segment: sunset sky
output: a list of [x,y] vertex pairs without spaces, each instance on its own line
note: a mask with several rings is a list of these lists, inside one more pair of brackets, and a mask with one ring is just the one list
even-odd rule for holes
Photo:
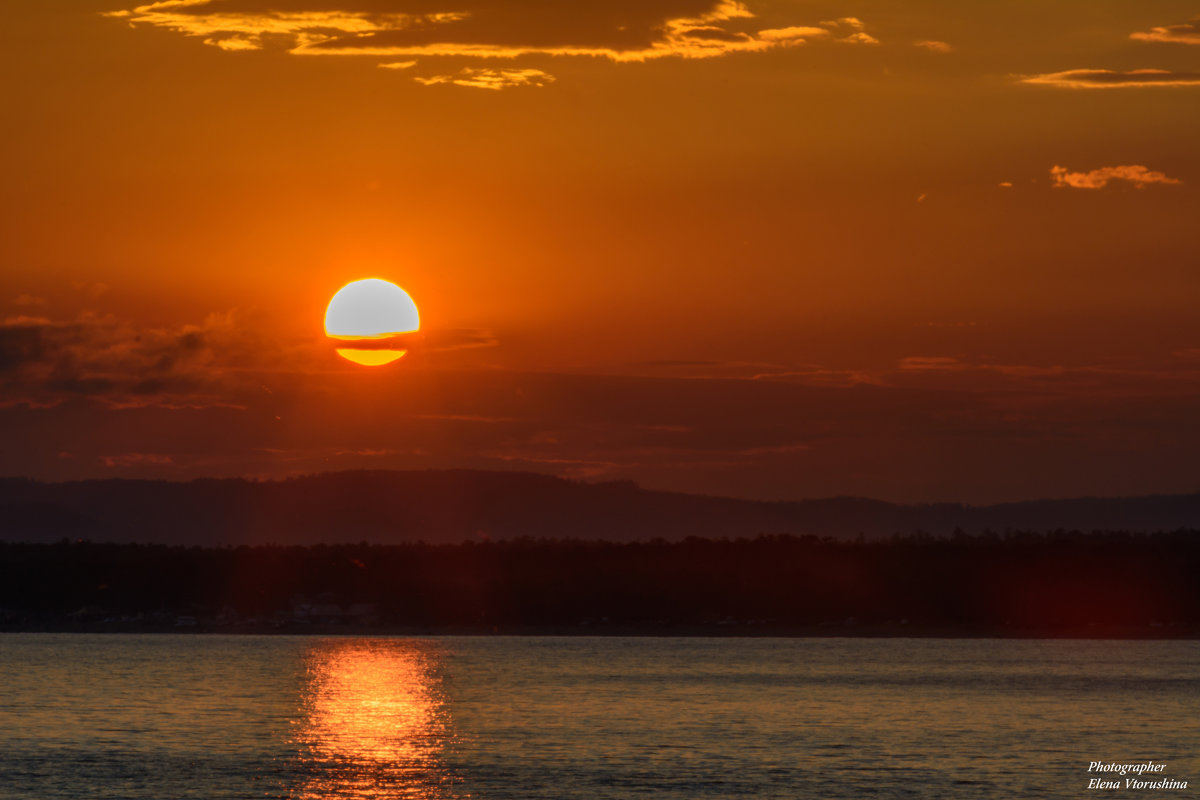
[[[777,500],[848,494],[909,502],[1185,492],[1200,490],[1200,148],[1200,2],[1035,2],[595,0],[8,0],[0,29],[0,82],[8,111],[0,131],[0,474],[45,478],[275,476],[364,467],[522,469],[590,480],[634,479],[646,487]],[[346,282],[371,276],[400,284],[420,307],[422,340],[399,362],[371,369],[339,359],[321,327],[327,302]]]

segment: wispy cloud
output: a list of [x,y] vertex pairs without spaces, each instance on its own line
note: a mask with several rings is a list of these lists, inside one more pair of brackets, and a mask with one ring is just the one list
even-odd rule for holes
[[1053,186],[1059,188],[1102,189],[1114,181],[1126,182],[1140,189],[1151,184],[1180,185],[1182,181],[1168,176],[1158,171],[1153,171],[1142,165],[1126,165],[1100,168],[1086,172],[1073,172],[1064,167],[1055,165],[1050,170],[1050,175]]
[[757,37],[761,41],[773,44],[801,43],[810,38],[823,37],[828,35],[829,31],[825,28],[802,26],[790,26],[785,28],[765,29],[758,32]]
[[108,468],[119,468],[136,467],[150,465],[159,466],[172,464],[174,460],[172,456],[158,453],[124,453],[115,455],[104,455],[100,457],[101,464]]
[[[632,478],[658,487],[775,497],[856,493],[926,497],[931,480],[959,499],[977,498],[980,487],[1026,475],[1012,464],[1050,463],[1091,480],[1111,469],[1144,469],[1155,481],[1179,474],[1200,438],[1190,425],[1200,372],[1186,350],[1169,365],[1130,366],[978,361],[962,350],[909,351],[907,359],[874,365],[861,377],[816,364],[751,376],[748,363],[735,375],[638,376],[519,372],[497,368],[403,369],[389,379],[377,372],[270,374],[271,394],[258,386],[268,378],[263,369],[232,370],[231,344],[218,344],[219,324],[207,335],[212,361],[180,361],[166,376],[173,392],[136,406],[117,405],[135,379],[162,378],[161,352],[181,330],[157,332],[146,341],[145,330],[96,321],[59,325],[36,364],[63,367],[62,377],[109,380],[85,403],[77,392],[43,386],[66,401],[33,409],[0,407],[0,419],[8,436],[0,453],[0,467],[11,473],[84,477],[109,474],[182,478],[219,475],[279,475],[341,468],[526,468],[579,478]],[[190,385],[231,405],[168,414],[164,409],[199,406],[202,398],[183,394]],[[307,367],[275,349],[261,355],[288,371]],[[1047,488],[1034,477],[1004,492],[1035,495]],[[269,349],[279,333],[269,326],[252,345]],[[1169,436],[1175,457],[1164,461],[1162,446]],[[1087,444],[1105,441],[1104,461]],[[70,349],[87,356],[85,363],[71,364]],[[15,396],[7,383],[0,396]]]
[[914,356],[901,359],[897,365],[900,370],[950,370],[967,368],[958,359],[950,357],[936,357]]
[[516,419],[509,417],[498,417],[473,414],[460,414],[444,413],[432,414],[427,413],[423,414],[414,414],[413,417],[417,419],[445,422],[465,422],[487,424],[495,424],[516,422]]
[[256,37],[233,34],[225,35],[208,37],[203,41],[207,44],[229,52],[244,51],[256,51],[262,48]]
[[954,50],[953,46],[946,42],[938,40],[922,40],[913,42],[913,46],[935,53],[943,54],[952,52]]
[[525,69],[464,68],[457,73],[448,75],[437,75],[429,77],[415,77],[414,80],[424,85],[446,84],[483,89],[496,90],[515,87],[541,87],[553,83],[555,77],[541,70],[529,68]]
[[1103,69],[1077,69],[1072,70],[1021,77],[1019,82],[1026,84],[1051,86],[1056,88],[1079,89],[1099,89],[1200,86],[1200,72],[1179,72],[1157,69],[1142,69],[1123,72]]
[[880,44],[879,40],[865,32],[865,25],[862,20],[856,17],[843,17],[837,19],[824,21],[819,24],[831,33],[834,41],[847,44],[860,44],[875,45]]
[[302,47],[334,37],[364,35],[384,31],[421,29],[462,19],[465,14],[453,12],[416,13],[403,11],[404,2],[384,3],[365,1],[357,8],[315,0],[261,2],[257,0],[160,0],[130,9],[108,12],[105,16],[163,28],[203,39],[208,44],[226,49],[262,49],[271,37],[284,40],[289,47]]
[[1143,32],[1135,32],[1129,35],[1131,39],[1143,41],[1174,43],[1189,45],[1200,45],[1200,16],[1188,22],[1168,26],[1154,27],[1149,31]]
[[415,60],[407,60],[409,61],[391,62],[387,62],[376,64],[380,68],[394,70],[401,70],[408,69],[415,66],[418,62]]
[[434,328],[422,334],[417,346],[435,352],[443,352],[495,347],[500,343],[494,331],[484,328]]
[[0,387],[10,402],[35,406],[53,404],[70,397],[89,397],[118,408],[145,406],[190,407],[228,406],[227,392],[232,373],[254,356],[259,346],[236,327],[232,313],[211,315],[202,323],[171,330],[137,329],[112,317],[88,314],[69,322],[24,316],[7,319],[0,326]]
[[803,442],[794,442],[781,445],[775,445],[747,448],[742,450],[736,451],[735,455],[754,457],[768,455],[785,455],[799,453],[808,451],[812,449],[810,444]]
[[507,463],[526,464],[551,469],[561,476],[578,479],[595,479],[608,477],[637,466],[637,462],[625,462],[585,458],[567,458],[536,452],[510,452],[502,450],[484,452],[480,454],[485,458]]
[[[800,45],[813,39],[852,44],[878,44],[859,18],[846,17],[811,25],[762,28],[754,24],[755,15],[746,4],[737,0],[585,0],[548,7],[538,0],[463,0],[454,4],[411,0],[190,0],[161,0],[106,15],[129,23],[172,30],[226,50],[281,48],[296,55],[352,55],[407,59],[446,56],[494,59],[533,55],[599,57],[620,62],[641,62],[665,57],[710,58],[738,52],[758,52]],[[482,82],[438,75],[425,81],[498,89],[494,75],[484,75]],[[394,61],[380,66],[397,69],[407,68],[407,61]]]

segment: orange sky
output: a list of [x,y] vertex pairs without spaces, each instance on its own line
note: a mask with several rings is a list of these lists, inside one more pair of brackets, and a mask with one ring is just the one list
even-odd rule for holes
[[[357,467],[480,467],[544,471],[588,479],[634,478],[646,486],[767,498],[855,494],[910,501],[1195,491],[1200,342],[1195,222],[1200,216],[1200,5],[1176,2],[1111,3],[725,2],[698,0],[173,0],[161,3],[13,0],[0,30],[0,87],[8,100],[0,188],[0,473],[41,477],[271,475]],[[321,336],[325,303],[347,281],[371,275],[398,282],[419,304],[425,343],[399,363],[372,373],[339,361]]]

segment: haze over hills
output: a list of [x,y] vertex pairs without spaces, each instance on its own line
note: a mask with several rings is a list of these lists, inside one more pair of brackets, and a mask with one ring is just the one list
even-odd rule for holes
[[50,483],[16,478],[0,479],[0,538],[11,541],[53,541],[61,538],[198,545],[369,542],[387,544],[420,541],[435,543],[524,537],[629,540],[742,537],[777,534],[875,538],[921,531],[937,535],[991,531],[1109,530],[1152,531],[1200,528],[1200,494],[1031,501],[972,507],[956,504],[903,505],[853,497],[787,502],[764,502],[646,490],[630,482],[584,483],[531,473],[450,470],[341,472],[271,481],[212,479],[178,482],[113,479]]

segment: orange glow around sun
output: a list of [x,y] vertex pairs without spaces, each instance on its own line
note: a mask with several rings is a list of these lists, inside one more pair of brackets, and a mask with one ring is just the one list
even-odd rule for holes
[[398,360],[406,354],[407,348],[400,346],[401,336],[419,330],[419,317],[416,305],[405,291],[395,284],[381,279],[372,278],[352,282],[340,289],[329,302],[325,318],[325,332],[328,337],[346,345],[336,348],[337,355],[363,366],[380,366]]

